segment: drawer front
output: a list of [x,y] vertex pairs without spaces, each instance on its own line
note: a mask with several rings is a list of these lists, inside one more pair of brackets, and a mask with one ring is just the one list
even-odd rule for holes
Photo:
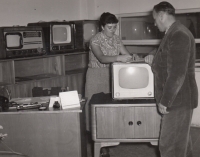
[[160,116],[158,115],[156,107],[97,107],[96,110],[97,139],[102,138],[116,139],[141,138],[158,138],[159,134],[160,126]]

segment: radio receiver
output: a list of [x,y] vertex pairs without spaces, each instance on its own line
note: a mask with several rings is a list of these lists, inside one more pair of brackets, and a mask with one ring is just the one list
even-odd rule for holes
[[35,27],[16,26],[18,27],[0,27],[0,42],[3,44],[0,44],[0,59],[7,58],[30,57],[31,56],[43,55],[46,54],[45,42],[44,41],[42,28],[34,26]]

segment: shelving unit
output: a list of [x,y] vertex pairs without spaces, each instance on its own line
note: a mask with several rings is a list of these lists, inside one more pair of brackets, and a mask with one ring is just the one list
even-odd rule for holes
[[[154,25],[154,20],[152,16],[152,12],[140,12],[138,13],[129,13],[121,14],[117,15],[119,19],[119,29],[117,33],[118,34],[120,35],[123,43],[127,48],[130,52],[134,53],[143,54],[147,54],[154,49],[157,48],[164,34],[165,33],[160,33],[160,31]],[[200,8],[192,8],[190,9],[177,9],[176,12],[176,19],[180,21],[183,24],[191,31],[195,38],[195,42],[197,43],[197,58],[200,58]]]
[[6,87],[10,92],[12,98],[25,97],[32,97],[32,87],[69,87],[69,90],[77,90],[80,94],[84,95],[85,74],[87,69],[88,59],[88,52],[74,52],[76,53],[61,54],[45,56],[41,56],[25,58],[20,58],[4,60],[0,60],[0,88]]

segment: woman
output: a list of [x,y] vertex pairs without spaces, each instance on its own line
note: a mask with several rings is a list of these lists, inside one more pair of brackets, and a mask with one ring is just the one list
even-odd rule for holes
[[132,57],[126,49],[122,43],[119,36],[115,34],[115,32],[117,28],[118,20],[115,15],[112,14],[108,12],[101,14],[100,19],[101,20],[99,20],[102,31],[98,33],[90,40],[90,44],[89,61],[88,68],[86,76],[85,95],[88,99],[88,103],[86,105],[86,129],[91,131],[90,126],[90,117],[89,110],[90,108],[89,101],[93,94],[100,93],[100,92],[109,93],[111,92],[110,77],[111,79],[110,72],[110,63],[117,62],[128,62],[132,60]]

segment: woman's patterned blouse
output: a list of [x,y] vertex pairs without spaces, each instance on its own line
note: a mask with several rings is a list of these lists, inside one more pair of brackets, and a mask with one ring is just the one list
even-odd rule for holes
[[103,53],[104,55],[111,56],[115,56],[120,54],[120,50],[122,43],[118,35],[115,35],[111,38],[107,37],[103,32],[100,32],[95,35],[95,36],[91,38],[90,43],[89,61],[88,67],[93,68],[109,67],[109,64],[104,64],[100,63],[96,57],[95,56],[91,49],[91,45],[98,45]]

